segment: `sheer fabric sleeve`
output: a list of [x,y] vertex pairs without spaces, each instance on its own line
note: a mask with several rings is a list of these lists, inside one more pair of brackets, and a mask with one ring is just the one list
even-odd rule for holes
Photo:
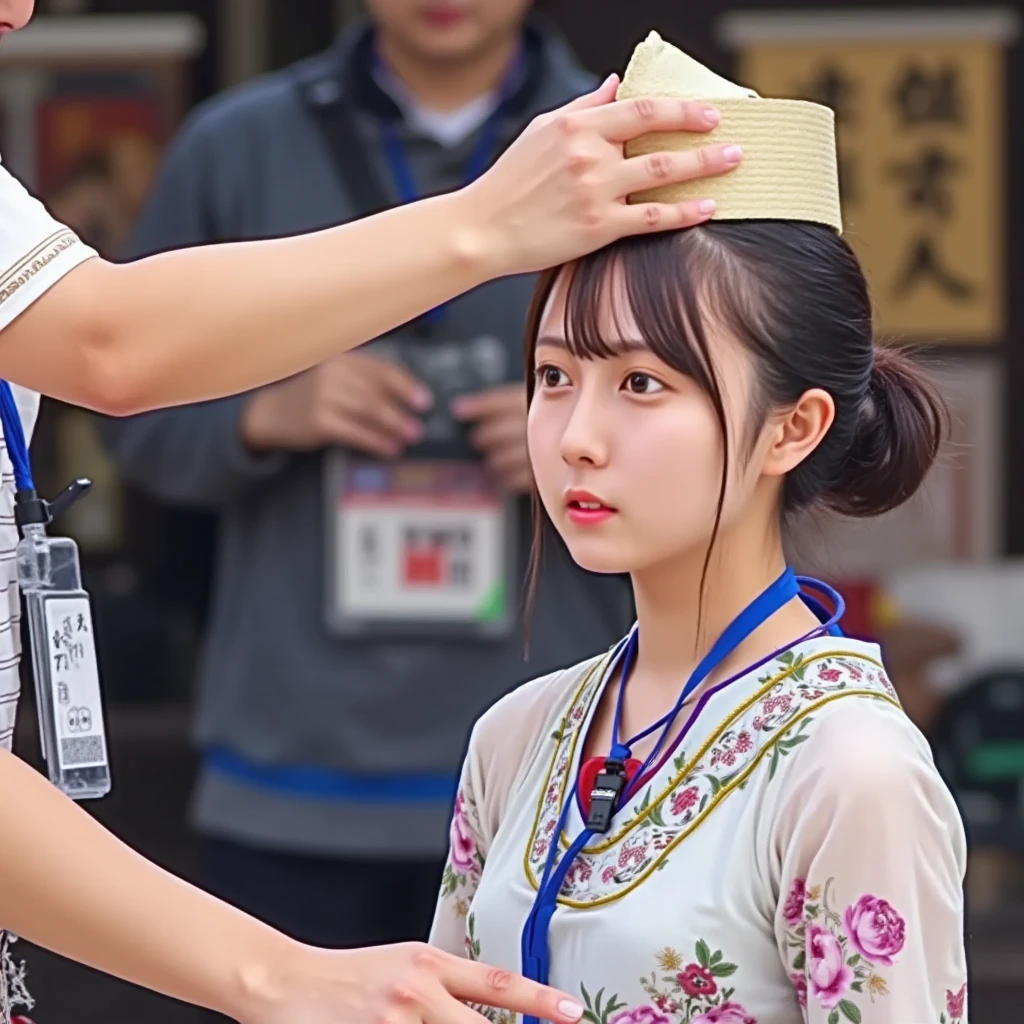
[[963,899],[966,841],[959,813],[935,767],[926,741],[897,707],[855,698],[835,702],[788,764],[771,842],[779,894],[774,926],[779,952],[797,995],[806,1024],[964,1024],[967,1020]]
[[484,714],[474,727],[460,778],[450,830],[450,845],[429,942],[447,952],[473,958],[473,938],[466,929],[472,902],[486,865],[489,846],[501,823],[505,807],[519,777],[539,751],[541,738],[549,735],[548,720],[558,702],[558,693],[575,678],[576,669],[559,672],[528,682],[499,701]]

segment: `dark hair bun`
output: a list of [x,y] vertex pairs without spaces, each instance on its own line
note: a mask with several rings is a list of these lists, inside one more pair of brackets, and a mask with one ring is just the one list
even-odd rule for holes
[[906,354],[893,348],[876,347],[866,399],[860,410],[852,445],[844,462],[840,477],[823,497],[824,505],[847,516],[868,517],[880,515],[901,505],[918,489],[936,458],[948,430],[948,413],[945,403],[925,374]]

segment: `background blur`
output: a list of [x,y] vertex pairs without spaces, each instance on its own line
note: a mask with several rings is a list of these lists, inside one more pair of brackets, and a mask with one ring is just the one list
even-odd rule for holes
[[[622,69],[634,45],[653,27],[716,70],[765,92],[819,99],[837,110],[846,221],[872,282],[881,332],[921,348],[955,411],[954,442],[920,499],[886,520],[866,526],[814,521],[794,529],[794,558],[840,585],[850,605],[847,631],[880,639],[903,704],[931,741],[967,821],[972,847],[968,888],[973,1022],[1017,1020],[1024,993],[1024,405],[1024,199],[1024,80],[1018,16],[1023,8],[925,4],[813,3],[713,0],[539,0],[538,9],[560,27],[586,68],[599,74]],[[0,147],[6,164],[46,198],[55,213],[107,254],[117,254],[144,202],[165,145],[191,106],[223,89],[326,48],[360,6],[355,0],[41,0],[33,27],[6,40],[0,68]],[[188,712],[206,613],[216,521],[210,516],[171,510],[122,485],[89,415],[45,400],[34,446],[40,490],[52,495],[74,476],[91,476],[95,489],[58,525],[79,541],[97,619],[116,787],[109,798],[88,808],[134,847],[180,874],[195,876],[195,848],[184,815],[195,768],[188,738]],[[37,1023],[139,1020],[184,1023],[207,1018],[29,949],[20,950],[28,960]],[[16,749],[39,762],[30,680]]]

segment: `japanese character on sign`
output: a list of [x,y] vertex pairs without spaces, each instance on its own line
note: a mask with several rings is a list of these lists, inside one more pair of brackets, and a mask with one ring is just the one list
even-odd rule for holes
[[963,121],[963,108],[956,68],[948,64],[934,74],[916,65],[910,65],[894,86],[892,95],[903,126],[908,127],[943,123],[960,125]]

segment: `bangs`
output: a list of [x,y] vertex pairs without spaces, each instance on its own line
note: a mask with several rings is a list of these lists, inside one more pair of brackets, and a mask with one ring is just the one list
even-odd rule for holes
[[566,292],[563,329],[568,351],[578,359],[600,359],[614,357],[641,344],[666,365],[707,385],[713,379],[701,310],[707,308],[707,298],[690,271],[691,260],[682,257],[679,234],[624,239],[580,260],[573,266]]

